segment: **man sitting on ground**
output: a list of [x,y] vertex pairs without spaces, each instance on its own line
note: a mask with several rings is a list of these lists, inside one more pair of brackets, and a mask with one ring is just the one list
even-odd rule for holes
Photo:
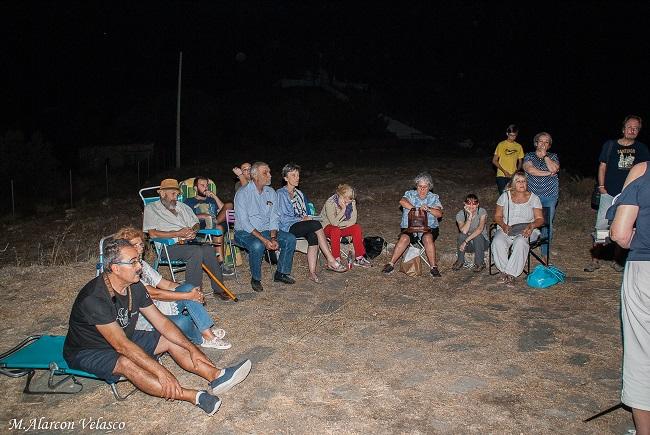
[[[168,250],[171,260],[183,260],[186,264],[186,283],[190,283],[196,287],[202,288],[202,264],[206,265],[215,275],[219,280],[223,280],[222,271],[213,247],[208,244],[203,245],[187,244],[181,243],[195,240],[196,232],[199,228],[199,221],[191,208],[177,200],[180,190],[178,181],[174,179],[166,179],[161,182],[159,193],[161,199],[147,205],[144,210],[143,231],[153,238],[178,238],[180,243],[168,246]],[[224,300],[230,299],[222,291],[216,282],[210,281],[214,294]]]
[[[193,185],[196,193],[194,197],[185,199],[184,203],[192,209],[199,219],[201,229],[218,229],[224,231],[222,224],[226,221],[226,212],[233,209],[233,204],[230,202],[225,203],[214,193],[209,188],[209,179],[204,176],[199,176],[194,179]],[[234,272],[224,262],[223,236],[219,236],[212,239],[219,245],[216,248],[222,268],[223,275],[230,275]]]
[[249,261],[251,273],[251,285],[254,291],[263,291],[261,280],[261,264],[265,249],[272,251],[280,249],[280,253],[274,280],[288,284],[292,284],[296,281],[290,276],[296,243],[296,238],[293,234],[279,230],[279,216],[277,195],[274,189],[270,187],[271,175],[269,166],[262,162],[257,162],[252,165],[251,171],[252,181],[238,191],[235,196],[235,211],[236,215],[235,228],[235,241],[246,249],[249,253]]
[[[105,247],[103,260],[105,272],[85,285],[78,295],[73,305],[69,321],[69,330],[64,343],[64,358],[71,368],[88,372],[109,382],[117,382],[123,375],[140,390],[150,395],[171,400],[182,400],[196,405],[211,416],[219,409],[221,402],[217,395],[225,392],[244,380],[250,371],[252,362],[247,360],[226,369],[217,369],[201,350],[191,343],[177,327],[155,307],[140,280],[141,266],[137,250],[127,240],[120,239],[108,243]],[[195,390],[182,387],[177,379],[162,365],[152,357],[165,353],[169,354],[180,367],[205,379],[209,383],[205,390]],[[136,331],[135,326],[141,313],[155,327],[154,331]]]

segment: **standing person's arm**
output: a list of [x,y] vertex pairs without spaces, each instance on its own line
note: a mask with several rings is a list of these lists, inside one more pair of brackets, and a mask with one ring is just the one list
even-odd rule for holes
[[605,187],[605,176],[607,168],[607,164],[604,162],[600,162],[598,169],[598,184],[599,192],[602,194],[606,194],[608,193]]
[[[623,248],[628,249],[634,237],[636,230],[634,226],[639,213],[639,206],[632,204],[626,204],[622,202],[617,206],[615,216],[610,227],[610,239]],[[647,163],[643,162],[632,167],[626,179],[621,196],[619,196],[618,201],[628,201],[625,196],[629,195],[628,185],[641,176],[647,171]]]
[[498,154],[494,154],[493,157],[492,161],[493,165],[503,172],[503,173],[505,177],[509,177],[511,176],[500,164],[500,159]]

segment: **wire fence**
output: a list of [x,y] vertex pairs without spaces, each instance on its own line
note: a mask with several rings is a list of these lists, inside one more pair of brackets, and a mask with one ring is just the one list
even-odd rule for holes
[[118,166],[113,166],[107,160],[102,167],[82,170],[71,168],[56,170],[56,175],[47,179],[40,179],[37,174],[20,179],[9,178],[3,181],[0,190],[6,199],[0,205],[0,214],[14,218],[32,215],[58,209],[72,209],[82,204],[130,194],[147,185],[150,176],[174,167],[174,157],[173,152],[161,152]]

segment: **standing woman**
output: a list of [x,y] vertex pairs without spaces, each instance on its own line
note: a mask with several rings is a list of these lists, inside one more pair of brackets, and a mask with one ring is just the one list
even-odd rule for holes
[[[535,152],[529,152],[524,157],[524,161],[523,168],[528,175],[528,187],[531,192],[538,196],[543,207],[548,207],[548,228],[542,228],[542,236],[547,237],[550,243],[553,233],[553,222],[559,195],[559,179],[558,174],[560,167],[560,163],[557,154],[548,152],[552,143],[552,138],[550,134],[546,132],[539,132],[534,138]],[[548,255],[548,249],[551,244],[544,244],[541,248],[543,255]]]
[[650,175],[647,161],[633,166],[628,175],[623,189],[614,206],[608,210],[608,215],[616,206],[615,215],[610,228],[610,238],[623,248],[630,250],[624,271],[621,294],[621,321],[623,333],[623,383],[621,395],[621,402],[631,407],[637,434],[650,434],[650,354],[650,291],[648,285],[650,281],[650,209]]
[[521,169],[522,160],[524,156],[523,148],[516,140],[518,133],[518,127],[512,124],[507,127],[506,132],[507,136],[506,140],[501,141],[497,146],[495,150],[492,162],[497,169],[496,177],[496,181],[499,193],[502,194],[507,184],[518,169]]
[[335,259],[330,250],[321,223],[309,216],[306,207],[308,203],[304,194],[297,188],[300,180],[300,166],[290,163],[283,166],[282,173],[286,185],[277,191],[278,198],[279,220],[279,230],[293,233],[297,238],[304,237],[308,242],[307,256],[309,269],[309,279],[317,283],[322,282],[316,271],[318,251],[319,246],[327,261],[326,269],[338,272],[344,272],[348,269]]
[[365,256],[366,252],[363,242],[363,235],[361,226],[357,222],[357,210],[354,189],[347,184],[340,184],[337,188],[336,193],[326,201],[321,214],[325,234],[330,240],[332,254],[340,263],[340,238],[350,236],[354,247],[355,257],[354,265],[364,267],[369,267],[372,265]]

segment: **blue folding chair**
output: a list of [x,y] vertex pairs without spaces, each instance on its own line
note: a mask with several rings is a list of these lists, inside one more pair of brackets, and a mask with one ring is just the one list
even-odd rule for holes
[[[27,376],[26,382],[23,393],[28,394],[74,394],[82,391],[84,385],[75,378],[79,377],[100,380],[97,376],[87,372],[70,368],[63,357],[63,348],[65,336],[41,335],[32,335],[10,350],[0,355],[0,373],[13,378]],[[49,371],[47,390],[35,390],[31,388],[31,383],[37,370],[45,370]],[[126,395],[120,395],[116,383],[107,382],[116,399],[122,401],[135,392],[135,388]],[[73,389],[63,390],[64,385],[72,386]]]

